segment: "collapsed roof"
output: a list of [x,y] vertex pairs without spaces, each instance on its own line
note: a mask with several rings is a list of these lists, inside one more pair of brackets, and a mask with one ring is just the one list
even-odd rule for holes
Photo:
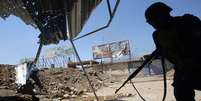
[[4,19],[5,19],[11,15],[14,15],[18,17],[24,21],[27,25],[31,25],[36,28],[38,28],[41,32],[40,36],[39,34],[40,42],[44,45],[46,45],[54,43],[54,44],[59,43],[60,40],[66,40],[70,38],[75,38],[79,33],[88,19],[92,11],[102,0],[0,0],[0,17]]

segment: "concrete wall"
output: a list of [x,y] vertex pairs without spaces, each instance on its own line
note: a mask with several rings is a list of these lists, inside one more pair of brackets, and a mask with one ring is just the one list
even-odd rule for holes
[[[133,71],[135,71],[140,65],[141,67],[141,65],[143,61],[133,61],[129,62],[125,62],[115,63],[102,64],[94,65],[91,67],[97,71],[109,72],[109,73],[114,72],[114,73],[117,72],[120,74],[125,75],[129,75],[133,73]],[[148,67],[148,65],[143,68],[137,76],[140,77],[138,76],[152,75],[150,74],[155,75],[161,74],[163,73],[161,64],[161,60],[159,59],[155,60],[153,60],[151,64]],[[166,69],[169,70],[174,66],[170,63],[171,62],[166,61]]]

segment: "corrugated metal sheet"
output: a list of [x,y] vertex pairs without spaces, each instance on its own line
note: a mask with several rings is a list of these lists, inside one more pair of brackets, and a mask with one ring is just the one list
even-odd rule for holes
[[77,0],[77,3],[75,4],[70,12],[70,15],[68,16],[69,26],[69,31],[70,33],[74,33],[72,37],[78,36],[77,35],[81,30],[83,27],[85,23],[89,17],[92,11],[102,0]]
[[[88,19],[92,11],[102,0],[0,0],[0,17],[4,19],[11,15],[14,15],[22,19],[26,24],[31,25],[40,29],[41,33],[39,36],[40,40],[41,43],[45,45],[51,44],[53,43],[57,43],[61,40],[66,40],[68,39],[67,34],[68,32],[71,37],[72,38],[76,37],[82,29],[84,25]],[[66,22],[68,22],[68,25],[66,25]],[[68,30],[67,28],[66,26],[68,26]]]

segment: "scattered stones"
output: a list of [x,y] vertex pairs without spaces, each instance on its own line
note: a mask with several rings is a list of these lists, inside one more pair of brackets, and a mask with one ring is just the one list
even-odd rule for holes
[[15,89],[16,87],[15,82],[14,84],[15,80],[15,70],[14,69],[15,65],[0,64],[0,86],[4,86],[6,90],[7,89]]
[[71,101],[68,99],[63,99],[60,101]]
[[68,94],[64,94],[63,97],[66,98],[70,98],[70,95]]
[[[40,90],[42,91],[46,91],[46,93],[44,93],[45,98],[49,99],[53,99],[53,101],[66,101],[62,99],[71,99],[79,97],[87,97],[89,96],[83,94],[86,94],[88,92],[92,92],[91,88],[89,86],[86,76],[83,72],[77,69],[73,68],[53,68],[49,69],[40,70],[38,75],[43,87],[44,88]],[[16,90],[15,81],[15,73],[14,66],[9,67],[9,66],[0,69],[0,87],[4,89],[11,89],[15,91]],[[90,80],[95,90],[96,90],[103,86],[103,84],[102,80],[103,80],[105,76],[106,75],[101,73],[91,70],[93,71],[88,71]],[[70,100],[65,100],[68,101]],[[1,68],[1,64],[0,66]]]
[[[91,88],[89,86],[87,79],[85,75],[83,75],[83,72],[77,69],[73,68],[63,68],[63,70],[59,69],[60,70],[53,70],[52,68],[50,69],[44,70],[44,71],[39,73],[39,78],[41,78],[42,83],[44,87],[47,91],[50,96],[50,98],[55,97],[61,97],[61,96],[66,99],[67,98],[74,98],[78,96],[81,96],[87,92],[92,92]],[[100,80],[101,74],[99,76],[98,72],[93,71],[89,71],[90,81],[91,81],[94,88],[96,90],[103,86],[103,82]],[[54,69],[58,69],[58,68],[54,68]],[[52,73],[55,72],[57,73]],[[61,71],[63,72],[60,72]]]
[[125,96],[128,97],[132,96],[132,94],[130,93],[126,93]]
[[71,97],[74,98],[78,96],[73,94]]
[[82,95],[83,98],[87,98],[89,96],[85,95]]

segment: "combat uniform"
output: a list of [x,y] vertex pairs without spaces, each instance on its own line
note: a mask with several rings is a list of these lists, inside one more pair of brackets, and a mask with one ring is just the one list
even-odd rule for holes
[[166,27],[158,29],[153,33],[153,38],[157,48],[159,50],[160,54],[166,58],[175,65],[174,70],[175,68],[174,80],[173,84],[174,90],[174,94],[177,100],[178,101],[195,101],[194,98],[195,94],[194,89],[201,90],[201,65],[200,61],[199,61],[201,57],[200,53],[201,51],[200,46],[201,40],[200,42],[201,36],[201,22],[198,18],[194,16],[189,14],[185,14],[185,15],[177,17],[173,17],[170,21],[167,21]]

